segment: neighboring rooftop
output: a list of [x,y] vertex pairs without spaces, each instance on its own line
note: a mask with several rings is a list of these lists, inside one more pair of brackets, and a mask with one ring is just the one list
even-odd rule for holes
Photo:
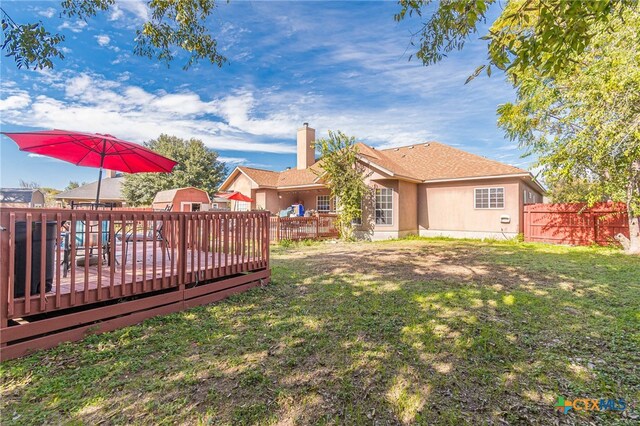
[[[103,179],[101,184],[100,197],[100,201],[124,201],[124,197],[122,193],[122,185],[124,181],[124,177],[120,176],[121,177],[107,178]],[[95,199],[97,191],[97,186],[98,180],[70,190],[59,193],[55,197],[56,199],[75,200],[91,200]]]
[[34,192],[42,192],[38,189],[28,188],[0,188],[0,203],[30,203],[32,200]]

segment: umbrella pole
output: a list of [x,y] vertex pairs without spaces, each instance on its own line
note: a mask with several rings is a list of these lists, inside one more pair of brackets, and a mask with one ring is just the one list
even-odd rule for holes
[[106,139],[103,139],[103,148],[101,154],[101,159],[99,171],[97,190],[96,199],[95,204],[96,202],[96,208],[98,207],[100,196],[101,183],[103,170],[103,166],[105,154],[106,146]]

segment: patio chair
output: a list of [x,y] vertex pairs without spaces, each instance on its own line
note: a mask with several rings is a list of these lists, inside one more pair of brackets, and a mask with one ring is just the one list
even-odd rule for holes
[[[128,247],[130,242],[137,241],[153,241],[153,238],[161,242],[163,253],[167,255],[169,260],[171,260],[171,255],[169,249],[169,242],[164,233],[164,221],[162,221],[154,229],[150,231],[152,234],[150,239],[148,233],[146,236],[142,234],[133,234],[133,230],[126,232],[124,237],[125,239],[125,249],[123,257],[123,264],[126,263],[128,256]],[[164,209],[154,209],[155,212],[171,212],[173,205],[169,203]]]

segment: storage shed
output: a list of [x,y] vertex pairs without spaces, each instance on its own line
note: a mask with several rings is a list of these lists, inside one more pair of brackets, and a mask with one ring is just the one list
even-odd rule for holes
[[155,197],[152,205],[154,210],[169,210],[168,206],[171,206],[170,210],[186,212],[193,211],[208,211],[211,203],[210,199],[206,191],[191,187],[180,188],[162,191],[158,192]]
[[13,207],[28,208],[41,207],[45,207],[45,195],[41,190],[28,188],[0,188],[0,207],[4,208]]

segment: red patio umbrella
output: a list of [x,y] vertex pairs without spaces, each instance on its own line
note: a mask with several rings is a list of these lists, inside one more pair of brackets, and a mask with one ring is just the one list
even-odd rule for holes
[[217,194],[217,196],[231,200],[238,201],[251,202],[254,200],[236,191],[235,192],[223,194]]
[[105,134],[97,134],[60,130],[50,130],[48,131],[26,132],[1,132],[17,143],[21,151],[30,152],[63,160],[80,166],[95,167],[100,167],[96,199],[96,203],[99,202],[102,173],[103,168],[130,173],[153,172],[170,172],[177,163],[138,144],[121,140],[111,135]]

